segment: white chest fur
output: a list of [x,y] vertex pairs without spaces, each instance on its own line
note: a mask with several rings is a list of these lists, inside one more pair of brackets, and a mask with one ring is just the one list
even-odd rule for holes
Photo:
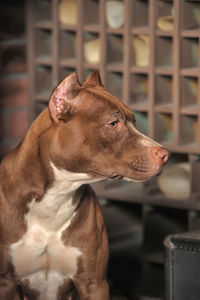
[[58,169],[51,163],[54,172],[55,180],[53,186],[49,189],[40,202],[32,201],[29,206],[29,211],[25,218],[27,225],[27,231],[21,240],[11,246],[10,251],[13,263],[18,274],[23,279],[29,279],[30,287],[40,292],[40,299],[56,299],[58,287],[62,284],[64,279],[73,277],[77,270],[77,261],[82,252],[77,248],[64,245],[61,238],[63,230],[67,229],[71,222],[75,214],[76,207],[73,203],[73,197],[76,190],[84,183],[95,181],[86,174],[77,174]]

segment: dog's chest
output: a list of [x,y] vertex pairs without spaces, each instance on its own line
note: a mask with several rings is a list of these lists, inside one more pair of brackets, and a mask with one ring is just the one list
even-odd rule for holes
[[76,213],[76,207],[73,203],[74,187],[72,189],[72,185],[68,186],[68,192],[66,197],[66,186],[64,186],[62,180],[57,180],[53,187],[47,192],[42,200],[38,203],[33,200],[29,206],[29,212],[25,217],[27,225],[27,231],[21,239],[10,247],[10,252],[15,269],[22,281],[28,280],[30,288],[31,288],[40,292],[40,299],[56,299],[56,295],[59,287],[63,284],[65,279],[73,279],[73,277],[76,273],[78,268],[78,260],[81,255],[80,249],[63,243],[62,236],[63,231],[67,229]]

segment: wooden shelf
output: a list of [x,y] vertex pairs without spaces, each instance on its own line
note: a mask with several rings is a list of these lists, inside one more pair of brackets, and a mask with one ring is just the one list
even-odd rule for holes
[[46,20],[44,21],[39,21],[35,23],[35,28],[45,30],[52,30],[53,27],[53,23],[50,21]]
[[35,63],[39,65],[50,66],[53,64],[53,61],[51,56],[45,55],[47,56],[41,56],[36,58]]
[[104,198],[113,200],[118,201],[135,203],[139,203],[158,206],[163,207],[168,207],[182,209],[191,210],[195,210],[200,211],[200,203],[196,202],[197,203],[191,202],[189,198],[186,202],[186,200],[179,200],[167,198],[164,196],[160,194],[151,196],[146,195],[145,196],[143,192],[139,191],[132,186],[124,186],[107,190],[101,188],[100,189],[98,184],[94,184],[92,185],[95,190],[95,191],[99,198]]
[[70,58],[66,59],[68,58],[64,59],[65,58],[61,59],[60,60],[60,66],[65,67],[70,67],[75,68],[76,66],[76,59],[74,58]]
[[188,115],[198,116],[199,112],[198,111],[198,106],[197,104],[195,105],[189,105],[181,108],[180,110],[181,114]]
[[180,72],[182,76],[195,77],[199,77],[199,68],[195,67],[193,68],[182,68],[180,71]]
[[77,26],[75,25],[67,25],[59,24],[59,26],[60,30],[69,31],[77,31]]
[[149,27],[147,26],[143,26],[145,27],[136,27],[131,29],[131,33],[135,35],[144,34],[145,35],[149,35]]

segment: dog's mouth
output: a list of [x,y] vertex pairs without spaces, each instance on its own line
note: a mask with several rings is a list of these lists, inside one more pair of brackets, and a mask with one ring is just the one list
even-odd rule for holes
[[119,174],[113,174],[107,177],[110,179],[113,180],[121,180],[125,177],[123,175]]

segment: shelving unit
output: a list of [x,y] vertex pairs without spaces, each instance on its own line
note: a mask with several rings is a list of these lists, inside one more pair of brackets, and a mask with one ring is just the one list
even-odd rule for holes
[[[105,216],[110,211],[125,210],[124,219],[130,208],[139,212],[136,218],[133,213],[132,218],[140,223],[140,251],[139,259],[143,267],[141,279],[140,299],[161,299],[164,294],[163,271],[163,252],[162,240],[167,234],[196,229],[200,229],[200,189],[199,185],[200,167],[200,0],[123,0],[125,19],[123,26],[116,29],[108,26],[105,12],[107,0],[77,0],[77,24],[63,24],[59,22],[59,7],[61,0],[27,0],[27,10],[28,59],[30,86],[30,122],[46,106],[53,88],[68,74],[77,70],[81,82],[94,69],[99,70],[102,81],[107,89],[118,97],[135,112],[137,128],[165,146],[173,153],[172,158],[173,162],[189,162],[191,166],[190,184],[191,188],[191,196],[186,200],[169,199],[161,193],[156,180],[139,188],[132,184],[123,183],[119,184],[109,183],[109,190],[106,183],[95,185],[96,191],[100,198],[109,199],[110,208],[105,206]],[[91,64],[85,59],[84,50],[84,43],[100,39],[100,63]],[[138,40],[145,47],[146,58],[141,61],[140,56],[142,52],[137,50]],[[129,205],[127,211],[123,206]]]

